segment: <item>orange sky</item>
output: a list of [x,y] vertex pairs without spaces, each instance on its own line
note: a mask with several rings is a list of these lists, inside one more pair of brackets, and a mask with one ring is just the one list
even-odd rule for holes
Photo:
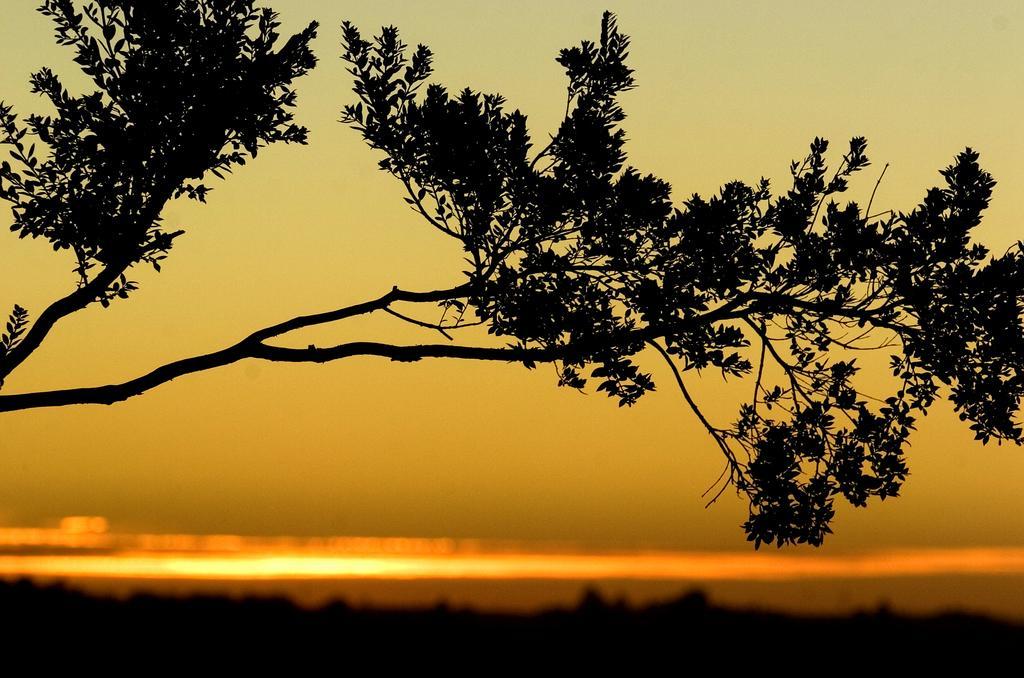
[[1024,620],[1024,548],[876,549],[842,555],[808,552],[696,551],[597,549],[582,544],[416,538],[322,537],[245,537],[234,535],[140,534],[107,531],[107,521],[99,517],[67,517],[55,528],[0,528],[0,579],[28,577],[38,582],[62,581],[73,587],[105,595],[130,593],[264,595],[286,596],[303,605],[317,606],[340,598],[355,604],[381,606],[431,606],[441,602],[480,609],[529,611],[574,604],[584,587],[595,588],[607,597],[635,605],[665,600],[697,588],[706,592],[716,604],[766,607],[801,613],[832,613],[871,609],[883,604],[900,613],[967,611]]
[[[603,546],[725,551],[749,549],[739,528],[746,508],[729,494],[708,511],[699,497],[722,468],[716,450],[683,406],[660,364],[645,362],[662,388],[629,410],[604,397],[556,388],[553,370],[503,365],[434,362],[403,366],[368,358],[321,366],[246,363],[183,379],[116,407],[81,407],[0,415],[0,517],[5,524],[47,524],[66,514],[103,514],[122,529],[187,533],[356,535],[570,541]],[[340,106],[353,100],[338,50],[340,20],[350,18],[368,32],[387,22],[399,26],[406,40],[432,45],[439,82],[500,92],[528,114],[537,140],[553,130],[564,104],[564,80],[553,58],[559,48],[596,36],[602,6],[587,2],[345,2],[282,0],[273,3],[293,30],[314,17],[322,22],[319,69],[299,83],[299,120],[312,130],[309,148],[273,148],[212,192],[209,205],[173,204],[165,214],[169,225],[187,228],[161,273],[139,270],[140,291],[128,301],[70,317],[5,385],[9,392],[104,383],[138,374],[165,361],[225,346],[257,327],[301,313],[329,309],[378,295],[392,286],[428,290],[459,281],[460,252],[407,211],[396,182],[376,169],[377,156],[337,120]],[[816,134],[840,144],[855,134],[868,136],[875,171],[891,163],[874,205],[908,210],[962,147],[974,146],[1000,185],[979,236],[997,250],[1016,240],[1024,187],[1024,6],[1017,2],[737,3],[616,2],[622,30],[633,37],[632,61],[640,86],[623,100],[632,164],[672,181],[678,199],[695,191],[708,193],[732,178],[782,177]],[[1008,447],[983,449],[942,405],[913,436],[906,496],[861,511],[842,507],[823,555],[912,547],[1024,547],[1024,451]],[[0,31],[0,96],[25,113],[43,106],[28,94],[27,74],[43,64],[72,74],[69,54],[53,46],[47,20],[19,1],[6,9]],[[0,230],[0,308],[18,302],[34,313],[75,284],[68,259]],[[294,340],[296,344],[352,338],[434,341],[428,332],[375,316]],[[713,417],[733,417],[736,403],[713,375],[696,388]],[[854,186],[852,197],[866,199],[875,181],[873,173]]]

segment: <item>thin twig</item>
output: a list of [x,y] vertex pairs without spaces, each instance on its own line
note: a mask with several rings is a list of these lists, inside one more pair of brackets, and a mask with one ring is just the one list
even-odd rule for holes
[[[886,163],[875,184],[870,196],[869,201],[865,210],[865,215],[870,215],[870,210],[879,186],[890,164]],[[866,216],[866,220],[871,218],[870,216]],[[884,212],[879,214],[884,214]]]
[[389,307],[384,307],[382,310],[391,315],[411,324],[437,331],[450,341],[455,339],[445,331],[445,328],[438,324],[433,324],[415,319],[395,311]]
[[[713,426],[704,415],[690,394],[675,363],[665,349],[655,341],[649,339],[646,343],[656,349],[671,369],[677,384],[684,399],[695,415],[719,446],[734,472],[739,467],[735,455],[721,434],[720,430]],[[724,485],[720,491],[706,504],[705,508],[713,504],[721,495],[727,485]]]

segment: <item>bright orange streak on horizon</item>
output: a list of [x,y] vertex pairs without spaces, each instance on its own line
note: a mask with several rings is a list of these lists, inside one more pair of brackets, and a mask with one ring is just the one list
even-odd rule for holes
[[128,552],[115,555],[0,556],[0,576],[79,577],[134,579],[288,580],[297,579],[523,579],[586,580],[615,579],[733,581],[774,581],[820,578],[874,578],[952,574],[994,575],[999,574],[1024,574],[1024,550],[970,549],[960,550],[889,552],[847,557],[760,556],[725,554],[547,555],[542,553],[457,555],[439,557],[371,556],[254,555],[239,556],[179,555]]
[[[510,580],[515,579],[589,580],[779,581],[807,579],[874,578],[960,574],[985,575],[1024,575],[1024,548],[903,549],[843,555],[814,555],[755,552],[595,552],[521,544],[490,544],[473,540],[341,537],[307,539],[246,537],[231,535],[178,535],[86,533],[64,529],[0,528],[0,546],[9,552],[0,556],[0,576],[219,580],[422,579]],[[68,553],[32,553],[37,548],[68,548]]]

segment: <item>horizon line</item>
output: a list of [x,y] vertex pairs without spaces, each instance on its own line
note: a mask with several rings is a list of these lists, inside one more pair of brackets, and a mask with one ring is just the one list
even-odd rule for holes
[[269,537],[109,532],[106,520],[98,517],[66,517],[59,528],[0,528],[0,577],[29,577],[192,580],[283,580],[416,579],[512,580],[519,579],[582,580],[779,581],[969,575],[979,576],[1024,575],[1024,547],[882,548],[840,554],[796,553],[777,550],[705,551],[640,548],[599,549],[565,543],[468,539],[384,537]]

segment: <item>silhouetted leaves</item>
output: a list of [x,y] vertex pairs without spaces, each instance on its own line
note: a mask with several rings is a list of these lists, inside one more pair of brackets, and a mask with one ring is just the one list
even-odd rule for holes
[[[293,123],[295,95],[291,82],[316,64],[308,43],[315,37],[316,23],[279,45],[277,14],[270,9],[255,7],[254,0],[97,0],[82,3],[71,0],[46,0],[38,11],[54,20],[57,43],[74,49],[76,62],[97,88],[92,94],[72,95],[53,72],[45,67],[31,76],[32,91],[45,97],[55,112],[49,116],[29,115],[21,125],[10,107],[0,104],[0,143],[9,147],[12,161],[0,165],[0,197],[13,204],[14,230],[20,237],[47,238],[56,250],[70,250],[76,257],[76,271],[84,285],[97,265],[123,271],[137,262],[148,262],[157,269],[181,231],[163,231],[159,214],[168,200],[184,195],[204,202],[209,188],[200,181],[209,174],[220,177],[272,142],[306,143],[307,130]],[[104,304],[135,289],[124,277],[98,297]]]
[[16,345],[28,324],[29,315],[27,310],[16,304],[15,304],[6,324],[4,333],[0,335],[0,356],[4,355]]
[[[854,175],[870,165],[865,138],[854,137],[836,168],[829,168],[827,140],[814,138],[806,158],[791,164],[792,186],[776,197],[764,178],[754,185],[732,180],[712,197],[693,195],[673,209],[668,183],[627,166],[619,94],[635,86],[632,70],[626,66],[628,40],[606,12],[599,40],[560,51],[558,58],[568,77],[566,116],[548,145],[534,153],[522,112],[506,110],[503,96],[431,85],[431,52],[421,45],[410,60],[394,26],[367,42],[353,25],[345,23],[343,48],[360,102],[345,108],[342,118],[385,155],[379,166],[405,183],[409,204],[436,228],[459,241],[471,264],[469,305],[492,334],[509,337],[518,348],[562,351],[558,384],[580,389],[593,379],[597,389],[631,406],[655,384],[636,362],[637,353],[654,341],[683,373],[713,368],[725,378],[753,377],[753,397],[730,427],[706,425],[728,460],[726,480],[750,499],[750,516],[744,527],[754,544],[817,543],[829,533],[838,495],[856,506],[897,495],[908,473],[903,453],[910,433],[946,384],[950,400],[982,441],[1022,440],[1016,415],[1024,389],[1021,314],[1024,262],[1019,245],[997,259],[969,238],[990,198],[994,180],[978,166],[978,154],[967,148],[941,173],[946,185],[929,190],[920,206],[908,214],[869,215],[855,202],[838,203]],[[855,351],[894,349],[890,397],[874,397],[859,390]]]

